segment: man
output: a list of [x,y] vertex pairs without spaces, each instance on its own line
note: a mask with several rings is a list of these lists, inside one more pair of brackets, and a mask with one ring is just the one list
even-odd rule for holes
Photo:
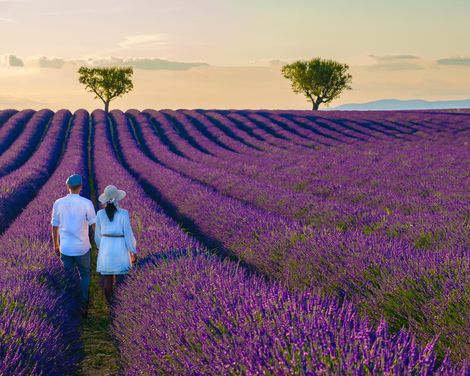
[[86,317],[88,312],[88,308],[90,277],[91,272],[90,263],[90,250],[91,246],[89,238],[89,225],[95,230],[96,215],[93,203],[80,195],[82,187],[82,176],[75,174],[66,179],[66,183],[69,193],[68,195],[55,201],[53,205],[51,225],[52,223],[52,234],[54,251],[59,255],[62,263],[66,272],[69,276],[73,276],[78,268],[80,280],[80,300],[82,317]]

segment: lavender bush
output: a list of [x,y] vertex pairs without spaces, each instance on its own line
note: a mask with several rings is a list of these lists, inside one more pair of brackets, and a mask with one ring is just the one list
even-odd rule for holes
[[[233,264],[224,264],[212,257],[197,256],[172,259],[147,267],[145,273],[133,274],[124,288],[118,292],[117,311],[114,323],[116,336],[118,337],[127,375],[152,374],[219,375],[252,374],[300,375],[319,374],[350,374],[429,375],[434,373],[435,359],[432,343],[421,349],[409,334],[400,332],[393,336],[388,334],[386,322],[382,322],[374,331],[366,321],[361,320],[350,304],[339,305],[333,301],[320,299],[307,293],[292,294],[278,286],[269,285],[259,278],[247,275]],[[446,358],[436,372],[440,374],[464,374],[465,369],[453,369]]]
[[26,125],[24,130],[16,140],[4,153],[0,155],[0,177],[1,177],[18,168],[31,156],[44,134],[49,122],[53,115],[52,110],[41,110],[36,112]]
[[35,111],[31,110],[25,110],[16,113],[11,116],[10,117],[8,111],[4,117],[6,121],[0,128],[0,154],[4,152],[19,135],[25,127],[26,123],[30,120],[33,115]]
[[0,127],[3,126],[6,121],[12,116],[18,112],[19,111],[11,109],[7,109],[5,110],[0,110]]
[[[11,375],[55,375],[74,374],[80,357],[79,347],[79,318],[77,301],[69,288],[70,282],[64,274],[57,255],[52,251],[50,241],[50,213],[53,201],[66,194],[65,179],[73,172],[81,173],[86,177],[86,142],[88,131],[88,114],[81,109],[74,115],[70,136],[59,165],[37,195],[0,238],[0,266],[2,270],[0,277],[0,374]],[[54,145],[46,139],[55,133],[55,141],[63,139],[63,130],[70,117],[70,112],[60,111],[55,115],[48,135],[41,145],[50,145],[49,151],[54,150]],[[47,152],[39,150],[36,154],[44,154]],[[59,155],[55,153],[55,158],[59,160]]]
[[[341,299],[347,298],[353,301],[377,323],[383,314],[390,322],[394,331],[404,326],[411,328],[423,343],[443,333],[439,346],[442,355],[448,347],[453,348],[452,356],[456,359],[463,359],[469,351],[464,335],[467,322],[460,319],[467,312],[468,302],[466,276],[468,272],[467,248],[464,244],[456,248],[450,243],[439,248],[419,247],[406,239],[385,237],[370,224],[359,228],[348,228],[348,222],[338,224],[337,228],[321,230],[310,227],[303,227],[294,221],[284,219],[265,211],[261,211],[235,200],[220,195],[210,189],[187,179],[157,163],[150,160],[139,150],[124,117],[114,112],[117,132],[115,137],[121,144],[125,162],[155,197],[169,203],[168,209],[179,218],[187,221],[205,242],[236,256],[271,278],[280,280],[292,287],[308,288],[317,287],[325,294],[333,294]],[[381,221],[385,219],[388,214],[384,211],[376,217]],[[446,313],[450,306],[453,312],[450,316]],[[162,155],[163,151],[155,155],[156,159]],[[374,231],[366,231],[368,226]]]
[[[152,374],[159,373],[182,374],[220,374],[272,372],[278,374],[325,372],[368,369],[372,372],[386,371],[393,374],[432,373],[435,362],[431,344],[425,349],[418,349],[411,337],[403,332],[394,337],[388,336],[385,322],[375,331],[371,330],[366,322],[359,319],[349,304],[343,306],[305,294],[292,294],[278,286],[272,286],[259,277],[248,276],[233,265],[222,263],[212,256],[186,252],[180,248],[191,246],[180,241],[174,230],[165,234],[161,231],[172,224],[163,217],[158,208],[151,214],[147,210],[152,204],[139,187],[133,187],[133,180],[117,163],[107,131],[107,122],[102,111],[95,111],[93,117],[95,128],[95,167],[98,180],[120,181],[120,186],[132,188],[133,195],[126,205],[134,217],[147,222],[139,233],[145,260],[118,290],[114,313],[114,332],[119,344],[125,374]],[[457,373],[446,359],[441,366],[441,371]],[[364,341],[351,346],[350,339],[352,334]],[[114,111],[111,118],[119,123],[121,113]],[[120,150],[119,137],[114,137],[114,147]],[[296,320],[302,320],[303,325],[296,324]],[[319,335],[311,335],[316,328]],[[327,327],[329,331],[318,330]],[[167,248],[173,242],[173,248]]]
[[[128,115],[132,120],[144,149],[151,158],[180,173],[215,189],[221,193],[252,205],[281,215],[294,220],[298,220],[305,224],[326,225],[355,220],[364,226],[377,222],[382,216],[355,205],[343,203],[341,207],[326,200],[320,200],[316,197],[302,192],[295,192],[276,185],[258,181],[249,177],[227,171],[223,164],[216,166],[216,158],[212,158],[214,162],[207,165],[191,159],[185,158],[171,152],[171,148],[164,144],[154,131],[151,123],[144,114],[136,111],[127,111]],[[184,150],[188,150],[187,146]]]
[[[68,112],[4,110],[0,116],[0,232],[0,374],[74,374],[80,359],[80,324],[76,300],[57,257],[50,249],[50,211],[52,202],[65,193],[64,181],[73,171],[89,177],[99,191],[111,183],[129,192],[123,206],[129,210],[139,246],[140,261],[118,290],[112,312],[113,334],[118,344],[123,374],[391,374],[396,375],[467,374],[470,350],[467,335],[469,324],[469,175],[470,117],[464,114],[437,112],[328,112],[312,115],[311,111],[144,111],[112,112],[109,118],[99,109],[90,115],[81,109],[73,116]],[[236,257],[240,264],[216,257],[209,249]],[[90,126],[93,159],[88,162],[87,145]]]
[[117,160],[113,150],[112,139],[110,132],[110,125],[106,115],[103,111],[95,110],[92,115],[94,129],[93,162],[96,188],[100,193],[109,184],[115,185],[128,193],[126,200],[121,203],[129,212],[138,244],[140,258],[146,257],[159,252],[169,252],[181,249],[196,249],[201,247],[199,242],[185,234],[163,211],[151,198],[147,196],[142,188]]
[[58,158],[62,150],[66,132],[71,116],[70,112],[66,110],[61,110],[55,114],[51,122],[50,129],[33,156],[23,165],[18,169],[7,175],[0,178],[0,234],[4,232],[8,224],[35,195],[42,185],[47,181],[57,164]]

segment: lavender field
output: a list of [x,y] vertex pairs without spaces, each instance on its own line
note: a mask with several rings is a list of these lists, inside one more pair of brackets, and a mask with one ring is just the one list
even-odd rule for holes
[[121,206],[129,210],[138,244],[139,262],[117,291],[112,311],[112,336],[118,348],[122,375],[304,375],[325,374],[356,375],[467,375],[470,371],[470,113],[436,111],[350,112],[188,110],[100,111],[2,110],[0,120],[0,375],[57,375],[76,374],[81,360],[81,323],[71,281],[65,278],[59,259],[51,249],[49,217],[53,201],[65,194],[65,178],[76,171],[89,181],[82,194],[96,202],[96,194],[112,183],[128,193]]

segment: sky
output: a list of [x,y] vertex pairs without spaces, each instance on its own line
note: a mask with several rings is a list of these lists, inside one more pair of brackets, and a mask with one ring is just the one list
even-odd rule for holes
[[[67,0],[0,0],[0,107],[12,106],[88,107],[99,104],[86,96],[76,81],[76,67],[84,63],[96,65],[113,57],[136,66],[134,77],[136,84],[134,93],[121,101],[120,106],[151,106],[174,108],[239,108],[309,108],[304,98],[291,92],[289,84],[280,73],[281,65],[295,60],[316,57],[331,58],[350,65],[353,76],[353,90],[344,94],[335,104],[390,98],[407,99],[470,99],[470,44],[467,39],[470,34],[470,0],[291,0],[287,1],[275,0],[108,0],[75,2]],[[204,63],[185,66],[169,63],[164,65],[156,58],[178,63]]]

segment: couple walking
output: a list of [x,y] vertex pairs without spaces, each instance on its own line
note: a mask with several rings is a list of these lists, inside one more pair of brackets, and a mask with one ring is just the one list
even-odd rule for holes
[[96,213],[92,202],[80,195],[83,183],[81,175],[75,174],[66,179],[68,195],[54,202],[51,219],[53,244],[55,252],[59,255],[67,275],[72,277],[78,269],[80,281],[80,293],[81,313],[83,317],[87,317],[88,309],[90,278],[91,270],[89,229],[90,225],[94,233],[94,239],[98,249],[97,270],[103,277],[103,285],[106,298],[109,304],[112,297],[114,285],[119,277],[128,273],[131,267],[136,261],[136,241],[131,226],[128,211],[120,208],[118,203],[126,196],[126,192],[119,190],[113,185],[107,186],[99,197],[100,203],[105,207]]

